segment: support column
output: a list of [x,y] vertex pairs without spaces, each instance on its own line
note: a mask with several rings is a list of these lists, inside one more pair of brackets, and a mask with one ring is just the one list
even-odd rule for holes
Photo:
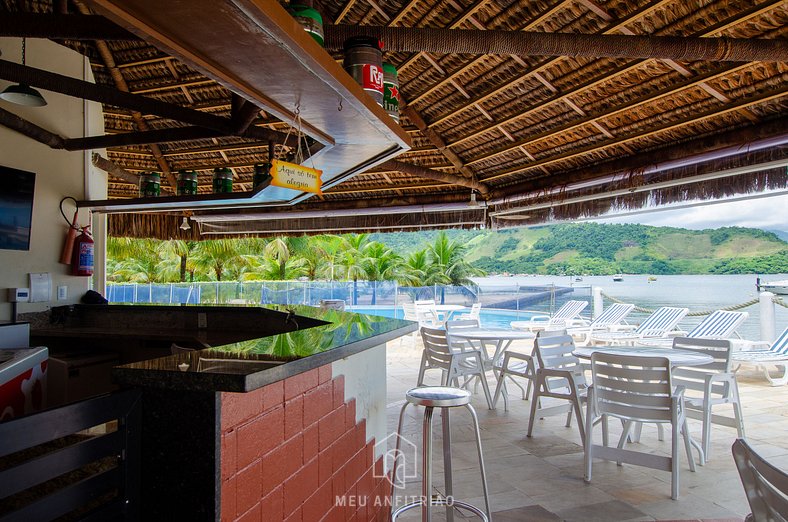
[[759,294],[760,330],[760,340],[765,341],[770,343],[775,340],[776,336],[775,305],[773,300],[774,294],[770,292],[763,292]]
[[596,319],[603,311],[604,306],[603,301],[602,292],[602,288],[594,285],[593,290],[593,318]]

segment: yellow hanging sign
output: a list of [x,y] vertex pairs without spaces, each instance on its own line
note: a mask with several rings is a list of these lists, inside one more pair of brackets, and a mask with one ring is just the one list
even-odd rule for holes
[[322,183],[321,179],[322,171],[317,169],[310,168],[300,165],[273,159],[271,171],[272,179],[271,184],[280,187],[321,194],[321,187]]

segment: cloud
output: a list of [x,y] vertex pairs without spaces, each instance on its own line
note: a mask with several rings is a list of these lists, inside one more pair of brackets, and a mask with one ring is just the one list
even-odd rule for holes
[[618,216],[595,220],[607,223],[635,223],[656,226],[668,226],[695,229],[717,228],[729,226],[735,226],[773,230],[788,230],[788,195],[784,194],[770,197],[740,201],[727,202],[723,201],[706,206],[669,210],[661,210],[642,214]]

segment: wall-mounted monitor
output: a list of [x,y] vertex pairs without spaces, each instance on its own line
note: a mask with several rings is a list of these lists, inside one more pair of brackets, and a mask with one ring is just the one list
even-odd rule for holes
[[33,208],[33,200],[35,184],[35,173],[20,170],[7,167],[0,166],[0,249],[19,250],[29,250]]

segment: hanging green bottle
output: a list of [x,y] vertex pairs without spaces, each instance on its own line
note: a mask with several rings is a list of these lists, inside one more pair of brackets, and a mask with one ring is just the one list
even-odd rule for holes
[[291,4],[287,10],[304,28],[304,29],[319,45],[324,46],[323,22],[321,14],[314,8],[299,4]]

